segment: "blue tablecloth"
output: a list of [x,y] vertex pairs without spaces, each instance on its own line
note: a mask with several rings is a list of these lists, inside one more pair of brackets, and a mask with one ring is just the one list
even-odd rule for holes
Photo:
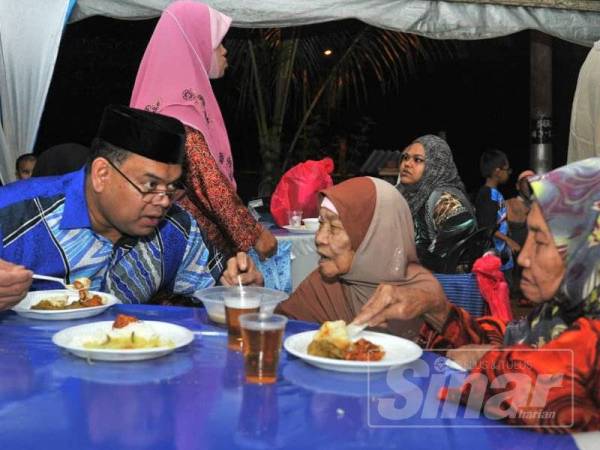
[[[543,435],[527,430],[513,428],[484,418],[466,420],[462,406],[445,418],[436,409],[436,383],[457,373],[445,368],[437,354],[427,352],[405,375],[403,386],[393,373],[376,375],[344,374],[316,369],[283,352],[278,383],[266,386],[244,384],[241,354],[226,350],[226,330],[208,323],[203,309],[133,305],[118,305],[101,315],[91,319],[61,322],[39,321],[22,318],[11,312],[0,313],[0,448],[4,450],[51,449],[178,449],[288,448],[307,449],[395,448],[404,449],[509,449],[524,448],[565,449],[576,448],[571,436]],[[89,362],[71,355],[53,345],[50,338],[58,330],[88,321],[112,319],[119,312],[133,314],[143,319],[173,322],[199,332],[190,346],[160,359],[126,363]],[[314,328],[312,324],[290,321],[286,331],[287,335]],[[418,403],[416,411],[407,413],[407,397]]]

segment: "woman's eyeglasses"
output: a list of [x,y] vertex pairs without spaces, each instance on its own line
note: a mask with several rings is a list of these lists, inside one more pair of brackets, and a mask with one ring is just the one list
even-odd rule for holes
[[144,202],[148,204],[158,204],[165,196],[172,202],[180,199],[183,194],[184,186],[180,183],[174,183],[172,188],[163,190],[161,189],[143,190],[115,165],[110,159],[105,159],[133,188],[140,193]]
[[425,162],[425,158],[423,156],[419,155],[413,155],[406,153],[402,153],[400,159],[401,162],[406,162],[412,159],[414,163],[419,164],[421,164]]

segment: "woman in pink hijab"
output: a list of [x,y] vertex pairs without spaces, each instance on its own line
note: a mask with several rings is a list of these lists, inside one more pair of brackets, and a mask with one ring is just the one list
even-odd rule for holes
[[207,234],[210,241],[225,251],[247,251],[253,246],[262,258],[272,255],[276,249],[276,241],[272,234],[253,219],[237,195],[231,151],[226,128],[219,106],[213,92],[210,80],[222,77],[227,67],[226,51],[221,42],[231,23],[231,18],[201,3],[189,1],[178,1],[171,4],[164,10],[147,47],[138,71],[131,99],[130,106],[178,118],[186,127],[186,154],[187,158],[186,197],[180,202],[197,220]]

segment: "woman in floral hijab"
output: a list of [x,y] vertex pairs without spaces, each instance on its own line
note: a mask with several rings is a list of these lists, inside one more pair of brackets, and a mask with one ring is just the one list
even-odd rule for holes
[[[464,310],[435,299],[421,303],[415,315],[424,317],[426,324],[421,331],[421,344],[429,348],[449,350],[447,356],[472,371],[461,388],[443,389],[440,396],[444,399],[463,402],[484,410],[486,415],[503,418],[513,424],[551,432],[566,432],[600,430],[600,301],[600,158],[589,158],[530,179],[533,201],[527,221],[529,233],[517,262],[523,269],[521,288],[525,296],[537,305],[529,316],[506,325],[492,316],[474,320]],[[390,318],[411,319],[410,315],[394,312],[402,311],[400,301],[383,304],[382,299],[372,298],[355,321],[377,325]]]

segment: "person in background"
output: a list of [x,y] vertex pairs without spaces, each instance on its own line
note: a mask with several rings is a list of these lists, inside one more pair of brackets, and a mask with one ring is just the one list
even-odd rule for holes
[[28,153],[22,155],[17,158],[16,163],[16,169],[15,173],[17,180],[24,180],[30,178],[34,169],[37,160],[36,156],[32,153]]
[[[0,275],[0,304],[5,306],[24,297],[33,272],[58,277],[68,282],[84,277],[91,279],[91,289],[111,293],[125,303],[147,303],[159,290],[168,290],[179,295],[195,297],[197,291],[212,286],[218,281],[224,284],[263,284],[262,274],[255,269],[254,262],[244,253],[237,253],[229,258],[204,241],[201,228],[187,212],[173,203],[177,194],[184,156],[185,132],[182,123],[173,118],[113,104],[105,109],[96,139],[92,142],[90,163],[78,171],[55,177],[32,178],[0,189],[0,270],[12,272],[15,279],[4,285]],[[56,283],[36,281],[33,290],[57,288]]]
[[[507,218],[509,230],[509,236],[522,248],[525,242],[527,232],[526,219],[530,210],[528,178],[534,176],[535,172],[531,170],[525,170],[518,175],[516,186],[517,192],[516,196],[506,201],[507,211]],[[512,278],[510,285],[512,289],[511,298],[518,298],[520,306],[533,306],[526,298],[522,298],[522,294],[519,287],[521,271],[520,266],[516,265],[513,269],[511,274]]]
[[573,100],[571,112],[568,151],[567,162],[569,163],[595,156],[600,156],[600,41],[596,41],[590,50],[580,70]]
[[399,183],[397,187],[406,199],[410,208],[415,228],[415,236],[417,251],[421,264],[433,272],[440,271],[444,257],[455,244],[468,236],[478,228],[473,208],[467,197],[464,185],[459,175],[452,157],[452,152],[446,141],[434,135],[425,135],[417,139],[404,150],[401,156],[399,171]]
[[86,164],[90,155],[90,149],[83,145],[76,143],[65,143],[53,146],[38,155],[38,159],[33,171],[32,177],[37,177],[61,175],[78,170]]
[[222,77],[227,67],[226,50],[221,42],[231,23],[230,18],[204,4],[190,1],[179,1],[171,4],[164,10],[147,47],[137,73],[130,106],[178,118],[186,127],[186,174],[185,179],[186,195],[179,203],[193,215],[205,231],[209,240],[224,251],[247,251],[253,247],[262,259],[273,255],[278,247],[274,235],[255,220],[236,193],[233,163],[228,135],[220,109],[211,86],[210,80]]
[[485,183],[478,191],[475,202],[476,216],[479,227],[485,227],[495,231],[494,236],[495,249],[503,261],[502,269],[505,273],[513,268],[514,264],[512,254],[518,252],[521,248],[519,244],[509,237],[509,233],[506,204],[503,196],[497,187],[507,182],[512,172],[506,153],[496,149],[484,151],[480,159],[480,167],[481,175],[486,179]]
[[[356,318],[356,322],[377,326],[389,320],[408,320],[421,317],[426,321],[421,333],[420,344],[427,348],[442,351],[450,349],[446,355],[471,372],[460,389],[442,389],[441,398],[485,407],[485,415],[504,417],[509,423],[552,433],[600,430],[600,359],[598,355],[600,340],[600,159],[596,157],[570,164],[530,179],[533,203],[527,219],[529,234],[517,260],[523,270],[521,288],[525,296],[535,304],[535,308],[527,317],[507,324],[492,317],[473,319],[466,311],[436,297],[415,299],[395,295],[395,286],[385,285],[371,298]],[[475,398],[481,401],[467,403]]]

